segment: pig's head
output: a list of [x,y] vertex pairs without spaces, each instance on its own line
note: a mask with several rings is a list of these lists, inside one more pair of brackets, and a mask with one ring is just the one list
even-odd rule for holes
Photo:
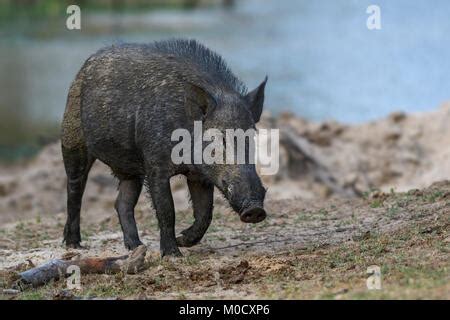
[[241,221],[248,223],[255,223],[265,220],[266,214],[263,205],[266,191],[256,171],[254,161],[249,161],[251,153],[249,149],[254,147],[253,137],[248,135],[245,141],[245,162],[230,164],[225,161],[227,152],[234,148],[235,161],[237,153],[244,150],[237,150],[239,143],[229,143],[226,132],[227,129],[240,129],[245,132],[249,129],[256,130],[255,125],[259,120],[263,109],[265,85],[267,81],[267,77],[257,88],[245,95],[241,95],[234,92],[214,92],[198,86],[192,85],[187,89],[187,101],[188,112],[197,120],[202,120],[203,133],[212,128],[219,131],[223,134],[223,146],[224,164],[205,164],[205,163],[194,165],[199,172],[216,186],[226,197],[234,211],[239,214]]

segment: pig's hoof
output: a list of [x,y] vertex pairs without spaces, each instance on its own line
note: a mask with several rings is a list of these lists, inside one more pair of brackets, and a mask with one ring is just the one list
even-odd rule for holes
[[199,241],[195,239],[189,238],[189,237],[185,235],[181,235],[176,238],[177,244],[180,247],[191,247],[197,244]]
[[126,249],[131,250],[133,250],[141,245],[143,245],[143,243],[139,240],[135,241],[126,241],[125,244]]
[[87,249],[86,246],[82,246],[79,242],[75,243],[66,243],[66,248],[71,249]]
[[176,246],[175,248],[167,249],[162,251],[161,254],[162,257],[182,257],[182,253],[180,251]]

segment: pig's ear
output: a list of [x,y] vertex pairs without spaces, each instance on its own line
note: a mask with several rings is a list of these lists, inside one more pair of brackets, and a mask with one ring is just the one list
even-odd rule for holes
[[187,113],[195,120],[203,120],[209,111],[217,105],[215,98],[208,91],[197,85],[188,82],[185,86],[185,104],[187,109]]
[[264,96],[265,86],[268,79],[267,75],[263,82],[256,88],[245,96],[245,98],[248,102],[255,122],[256,124],[260,119],[260,118],[263,108],[264,100]]

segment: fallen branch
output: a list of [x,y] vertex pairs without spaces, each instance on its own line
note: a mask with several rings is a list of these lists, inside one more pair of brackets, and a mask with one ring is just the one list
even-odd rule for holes
[[[348,197],[358,196],[358,193],[354,189],[341,186],[337,180],[327,167],[323,163],[318,154],[314,154],[314,149],[308,140],[296,134],[292,128],[286,127],[281,130],[280,142],[285,145],[287,149],[291,154],[292,157],[298,159],[304,166],[303,170],[308,171],[312,174],[315,180],[325,185],[336,194]],[[301,165],[298,162],[297,165]]]
[[69,275],[66,271],[69,266],[79,266],[81,274],[114,274],[122,272],[129,274],[135,274],[146,269],[145,259],[146,251],[146,247],[143,244],[134,250],[128,255],[118,257],[96,258],[87,258],[71,260],[58,259],[54,259],[42,265],[23,272],[19,274],[20,278],[16,283],[17,288],[23,288],[29,286],[37,287],[58,279],[63,278]]

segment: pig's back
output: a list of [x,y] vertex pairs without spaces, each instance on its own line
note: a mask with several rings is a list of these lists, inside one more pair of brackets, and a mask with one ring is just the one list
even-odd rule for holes
[[108,47],[99,51],[86,61],[78,75],[82,77],[81,94],[81,125],[88,150],[96,157],[116,169],[133,172],[142,171],[142,157],[140,127],[146,126],[146,130],[152,130],[151,137],[158,137],[159,144],[152,149],[156,152],[168,152],[164,147],[170,145],[170,133],[181,126],[186,119],[186,113],[184,107],[184,82],[197,83],[212,90],[234,90],[243,94],[246,90],[242,83],[232,74],[221,57],[195,41],[181,40],[172,40],[153,43],[149,45],[129,44]]
[[[175,115],[180,112],[169,106],[175,106],[174,101],[181,100],[178,90],[169,91],[160,84],[166,81],[171,81],[171,85],[174,89],[181,87],[181,83],[173,73],[166,73],[168,61],[164,56],[152,53],[139,46],[123,46],[119,47],[111,47],[100,51],[87,60],[80,73],[82,78],[81,99],[81,125],[86,145],[90,153],[113,168],[117,172],[133,174],[143,174],[142,154],[136,138],[137,124],[141,121],[147,121],[147,127],[151,126],[153,121],[157,120],[151,115],[157,115],[158,123],[166,119],[161,116],[169,111]],[[166,102],[158,105],[157,101]]]

